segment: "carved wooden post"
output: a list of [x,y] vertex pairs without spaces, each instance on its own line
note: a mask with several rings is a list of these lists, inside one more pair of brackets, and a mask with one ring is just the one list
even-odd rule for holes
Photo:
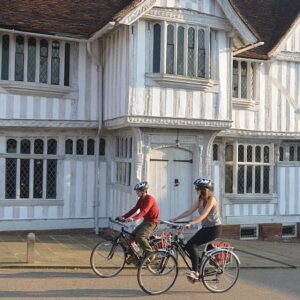
[[31,232],[27,236],[27,263],[33,263],[34,261],[34,254],[35,238],[35,234]]

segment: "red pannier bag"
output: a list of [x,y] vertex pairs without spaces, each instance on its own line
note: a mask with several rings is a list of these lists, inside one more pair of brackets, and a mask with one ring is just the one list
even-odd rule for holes
[[219,241],[215,241],[211,243],[214,248],[219,248],[224,249],[224,252],[222,253],[216,254],[215,257],[216,261],[218,262],[220,266],[223,266],[230,261],[230,253],[225,250],[232,251],[234,248],[227,242]]

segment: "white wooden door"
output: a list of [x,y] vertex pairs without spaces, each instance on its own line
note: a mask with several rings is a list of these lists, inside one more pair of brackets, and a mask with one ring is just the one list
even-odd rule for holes
[[[191,206],[193,200],[192,189],[193,191],[192,178],[192,153],[178,148],[166,148],[158,150],[152,150],[150,154],[150,164],[149,185],[150,183],[149,193],[153,195],[157,199],[160,210],[161,219],[166,220],[173,218]],[[190,218],[185,219],[189,220]]]

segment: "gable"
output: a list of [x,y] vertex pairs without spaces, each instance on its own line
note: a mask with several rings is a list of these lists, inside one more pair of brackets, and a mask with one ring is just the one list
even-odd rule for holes
[[262,59],[266,59],[270,58],[275,50],[291,29],[294,23],[298,18],[300,11],[300,0],[286,0],[282,1],[274,0],[229,0],[229,1],[236,12],[241,18],[252,30],[260,40],[264,42],[264,45],[241,54],[240,57]]

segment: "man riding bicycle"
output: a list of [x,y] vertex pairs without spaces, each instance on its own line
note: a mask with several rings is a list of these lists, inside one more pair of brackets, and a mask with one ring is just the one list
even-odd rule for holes
[[[159,208],[156,201],[154,197],[148,194],[149,185],[147,181],[143,181],[136,184],[134,188],[138,197],[138,201],[134,207],[122,216],[119,216],[115,219],[124,220],[125,218],[125,222],[134,222],[142,218],[143,218],[143,222],[135,228],[131,234],[132,238],[137,242],[144,251],[146,256],[149,252],[153,252],[155,251],[151,246],[149,242],[149,237],[158,229],[160,217]],[[131,254],[126,261],[127,264],[130,264],[135,261],[135,256]],[[135,214],[139,209],[139,213]],[[134,213],[135,215],[131,217]]]

